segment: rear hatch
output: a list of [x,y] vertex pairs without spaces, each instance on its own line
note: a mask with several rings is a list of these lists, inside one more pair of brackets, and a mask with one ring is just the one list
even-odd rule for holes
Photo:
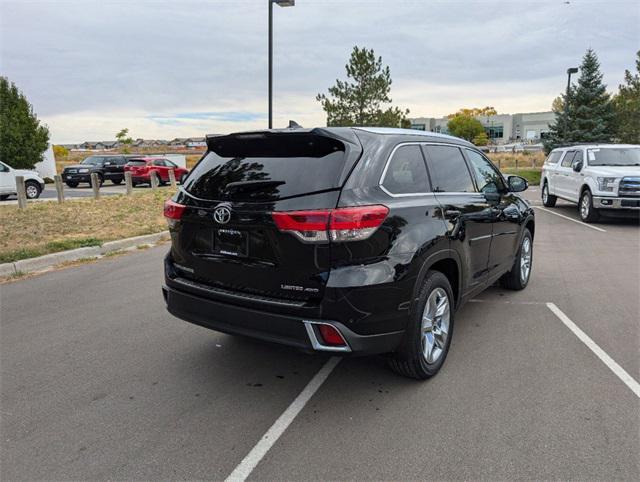
[[142,174],[146,173],[147,169],[147,161],[143,159],[130,159],[125,166],[124,170],[131,172],[133,176]]
[[273,298],[312,302],[322,297],[330,266],[330,241],[308,241],[278,228],[271,212],[282,211],[331,209],[336,207],[341,187],[361,154],[362,148],[350,129],[338,133],[323,129],[309,130],[256,132],[208,138],[208,152],[196,166],[174,200],[187,207],[172,230],[173,243],[172,256],[181,276],[215,287]]

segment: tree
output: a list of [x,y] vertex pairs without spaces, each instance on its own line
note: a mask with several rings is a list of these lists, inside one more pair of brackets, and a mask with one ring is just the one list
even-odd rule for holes
[[41,125],[31,105],[21,91],[5,77],[0,77],[0,160],[14,168],[21,169],[33,169],[36,164],[43,160],[43,154],[47,150],[49,141],[49,130],[45,125]]
[[324,94],[318,94],[315,99],[320,102],[327,115],[327,126],[388,126],[393,127],[408,126],[407,114],[409,110],[403,110],[397,107],[384,105],[391,103],[390,93],[391,79],[389,66],[382,67],[382,57],[376,58],[373,49],[361,48],[355,46],[350,56],[349,63],[345,66],[348,80],[342,81],[337,79],[336,84],[328,89],[328,96]]
[[483,116],[488,116],[497,115],[496,109],[490,106],[479,108],[462,108],[457,112],[448,116],[449,119],[457,115],[462,115],[470,117]]
[[[453,135],[467,140],[473,142],[476,138],[479,142],[483,142],[482,134],[486,139],[486,134],[483,126],[480,121],[468,115],[460,114],[456,114],[451,117],[447,124],[448,131]],[[480,145],[487,145],[486,144],[477,144]]]
[[[609,95],[606,91],[606,85],[602,83],[603,78],[597,56],[593,49],[588,49],[584,57],[580,69],[580,76],[576,86],[570,88],[568,100],[565,93],[562,97],[562,105],[567,104],[567,113],[560,111],[555,111],[556,115],[555,122],[550,127],[549,137],[545,140],[545,150],[548,151],[559,144],[565,142],[610,142],[614,134],[614,116],[613,105]],[[564,132],[565,118],[568,131]]]
[[555,98],[552,103],[552,111],[557,112],[562,112],[564,109],[564,100],[562,96],[560,95]]
[[477,146],[485,146],[489,143],[489,139],[487,133],[483,130],[484,131],[473,138],[472,143]]
[[616,136],[620,142],[625,143],[640,144],[640,50],[636,55],[636,73],[634,76],[629,70],[625,70],[625,84],[619,86],[619,91],[613,100],[616,119]]
[[56,160],[59,160],[64,159],[68,156],[69,152],[69,150],[63,146],[59,145],[54,145],[53,148],[54,155]]
[[129,146],[133,143],[133,139],[129,136],[128,137],[129,129],[127,128],[123,128],[115,136],[117,141],[124,146],[122,150],[123,150],[124,153],[129,153]]

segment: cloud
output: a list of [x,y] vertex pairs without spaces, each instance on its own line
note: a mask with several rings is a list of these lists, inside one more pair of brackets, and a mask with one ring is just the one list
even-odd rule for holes
[[[32,1],[0,0],[0,72],[16,82],[33,104],[38,115],[50,126],[55,142],[108,138],[126,125],[136,137],[198,136],[210,132],[227,132],[265,127],[267,98],[267,16],[265,1],[71,0]],[[293,8],[274,7],[274,125],[283,127],[290,118],[306,126],[325,124],[325,116],[314,96],[345,76],[344,67],[353,45],[372,47],[390,67],[393,79],[392,96],[396,104],[409,108],[414,116],[444,115],[465,106],[492,105],[502,112],[546,110],[564,86],[566,67],[577,65],[588,46],[597,50],[610,91],[622,81],[624,69],[634,66],[635,51],[640,47],[640,9],[636,1],[571,1],[503,2],[312,0],[298,0]]]

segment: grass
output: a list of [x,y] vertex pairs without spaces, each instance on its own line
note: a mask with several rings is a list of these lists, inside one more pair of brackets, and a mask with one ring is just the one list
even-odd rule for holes
[[89,199],[69,200],[62,204],[51,202],[37,202],[29,203],[27,209],[21,210],[14,205],[0,206],[0,263],[10,262],[80,247],[100,245],[107,241],[160,232],[166,230],[166,223],[163,217],[163,204],[165,199],[170,196],[171,192],[164,190],[139,193],[130,196],[120,195],[106,196],[97,200]]
[[507,175],[517,175],[522,177],[526,179],[529,183],[529,185],[537,185],[540,183],[541,175],[541,169],[537,168],[533,169],[524,169],[506,168],[502,169],[503,174]]
[[542,166],[546,157],[543,152],[521,152],[517,153],[501,152],[499,153],[487,153],[487,155],[493,162],[497,166],[501,169],[512,168],[531,169]]

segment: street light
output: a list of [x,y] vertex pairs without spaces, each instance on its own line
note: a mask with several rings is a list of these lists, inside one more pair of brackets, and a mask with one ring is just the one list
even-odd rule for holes
[[274,3],[282,7],[291,7],[295,5],[295,0],[268,0],[269,6],[269,12],[268,17],[269,25],[269,29],[268,50],[269,48],[268,73],[268,128],[272,130],[272,117],[273,113],[272,98],[273,94],[272,93],[273,76],[272,72],[273,62],[273,7]]
[[577,68],[571,68],[567,69],[568,80],[567,83],[566,95],[564,105],[564,129],[563,140],[565,143],[567,138],[568,122],[568,109],[570,90],[571,75],[578,73],[579,69]]

